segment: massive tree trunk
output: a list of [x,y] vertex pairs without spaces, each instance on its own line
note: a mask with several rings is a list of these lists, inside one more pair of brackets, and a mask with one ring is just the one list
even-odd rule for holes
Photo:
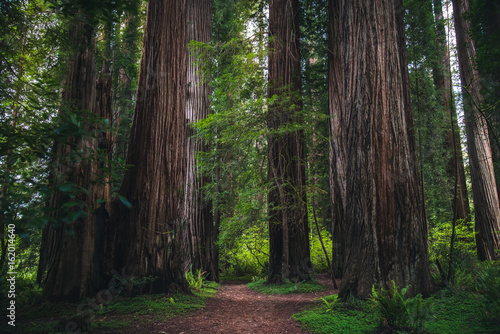
[[456,208],[456,218],[466,220],[470,214],[470,209],[469,205],[462,152],[460,141],[460,129],[458,125],[456,108],[452,84],[449,53],[448,51],[441,0],[434,0],[434,9],[437,37],[436,42],[439,54],[441,57],[440,61],[433,70],[433,77],[436,88],[440,94],[440,101],[445,111],[447,118],[447,122],[450,126],[447,132],[447,148],[450,153],[450,159],[448,165],[448,173],[451,179],[457,181]]
[[270,131],[268,138],[269,177],[273,186],[268,195],[270,245],[269,260],[269,283],[281,283],[284,278],[295,279],[309,279],[310,264],[309,233],[307,213],[305,183],[305,163],[304,136],[303,131],[283,131],[285,127],[300,122],[299,112],[302,106],[300,91],[301,84],[300,71],[299,20],[298,14],[299,8],[299,0],[271,0],[269,7],[270,52],[269,57],[269,97],[277,96],[276,100],[270,107],[268,124]]
[[114,266],[117,271],[138,278],[153,277],[153,281],[144,285],[141,292],[146,293],[162,293],[177,289],[184,291],[188,290],[182,267],[182,254],[181,250],[183,205],[185,182],[186,156],[186,94],[187,86],[186,63],[187,57],[186,34],[186,1],[164,0],[150,0],[148,7],[138,89],[138,95],[128,148],[127,163],[133,165],[127,170],[120,194],[130,201],[131,209],[123,207],[112,213],[111,242],[114,246]]
[[469,10],[469,0],[453,0],[454,19],[463,96],[466,133],[474,203],[477,252],[480,260],[494,260],[499,258],[498,251],[500,247],[500,215],[499,200],[496,185],[491,150],[486,121],[481,112],[483,101],[479,74],[474,63],[476,57],[475,46],[469,34],[470,22],[463,17]]
[[[94,266],[95,220],[93,211],[97,206],[96,201],[104,196],[104,186],[95,180],[99,167],[97,161],[89,156],[93,150],[97,149],[97,138],[90,136],[81,136],[77,135],[59,140],[55,145],[54,163],[55,167],[51,174],[52,185],[57,188],[50,200],[49,206],[52,210],[49,224],[44,228],[41,252],[40,273],[47,269],[47,274],[43,294],[45,298],[53,300],[77,300],[92,293],[97,287],[92,285]],[[94,52],[95,45],[94,30],[80,15],[86,16],[80,12],[71,27],[71,37],[76,51],[70,62],[62,96],[61,115],[76,114],[80,117],[86,118],[88,114],[98,117],[98,109],[96,105],[96,80],[97,76]],[[87,130],[92,130],[92,124],[86,124]],[[75,127],[77,118],[73,116]]]
[[355,295],[365,297],[369,295],[374,283],[387,287],[393,279],[399,287],[411,285],[410,294],[429,294],[432,288],[427,251],[427,228],[420,196],[416,164],[415,143],[409,97],[408,76],[403,45],[402,8],[399,2],[383,0],[334,1],[329,0],[330,19],[329,32],[331,57],[329,80],[330,114],[334,117],[332,121],[334,185],[342,190],[338,205],[342,207],[345,236],[345,251],[342,283],[340,287],[340,295],[345,296],[351,292]]
[[[183,246],[186,257],[184,261],[184,272],[190,269],[194,270],[206,271],[210,280],[218,280],[218,265],[216,258],[215,242],[217,237],[213,219],[211,202],[205,198],[201,190],[208,180],[199,176],[195,156],[200,151],[207,151],[208,147],[199,140],[193,137],[195,133],[193,128],[189,127],[187,133],[187,167],[184,212]],[[203,82],[201,65],[196,63],[196,56],[189,54],[188,59],[187,81],[188,85],[186,107],[186,119],[190,122],[194,123],[207,117],[209,113],[209,102],[210,88],[207,82]],[[191,40],[207,43],[211,41],[211,0],[187,0],[187,39],[189,43]]]

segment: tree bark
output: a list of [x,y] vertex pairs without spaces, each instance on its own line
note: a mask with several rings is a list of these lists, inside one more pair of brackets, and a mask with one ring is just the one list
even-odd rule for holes
[[120,192],[131,204],[130,210],[117,203],[122,208],[113,212],[111,234],[114,234],[114,265],[118,272],[122,271],[127,275],[139,278],[152,277],[152,281],[142,286],[141,293],[164,293],[172,290],[189,291],[182,268],[181,232],[186,168],[186,93],[187,87],[186,62],[187,58],[186,33],[186,1],[162,0],[151,0],[148,4],[147,16],[138,88],[138,95],[128,148],[127,163],[133,166],[127,170]]
[[269,7],[270,52],[269,57],[269,70],[268,75],[270,84],[268,94],[270,98],[276,95],[276,101],[270,105],[268,125],[270,132],[268,139],[268,171],[272,186],[268,195],[269,215],[270,250],[269,257],[269,283],[281,283],[285,277],[294,280],[309,279],[310,265],[309,232],[306,201],[305,148],[303,131],[283,130],[284,128],[300,121],[299,113],[302,106],[300,94],[301,84],[300,75],[299,4],[299,0],[271,0]]
[[458,53],[460,74],[462,85],[466,131],[475,213],[476,242],[479,260],[494,260],[499,258],[498,251],[500,247],[500,211],[492,158],[492,154],[486,120],[481,114],[483,99],[479,74],[474,63],[476,56],[474,43],[469,34],[470,22],[464,17],[469,11],[469,0],[453,0],[454,19]]
[[366,298],[371,292],[372,285],[376,283],[388,288],[392,279],[399,286],[411,285],[409,293],[413,295],[417,293],[429,294],[432,289],[427,248],[427,228],[420,196],[416,162],[416,153],[409,93],[409,85],[404,46],[404,28],[402,24],[403,9],[401,3],[384,0],[337,1],[329,0],[330,22],[329,36],[330,40],[329,102],[332,119],[332,137],[334,186],[345,189],[338,202],[342,209],[345,235],[345,251],[342,283],[340,287],[340,295],[345,296],[351,293]]
[[435,86],[440,95],[440,102],[444,109],[450,127],[447,132],[447,149],[450,153],[450,158],[447,171],[449,176],[453,180],[457,179],[458,185],[456,203],[456,219],[467,220],[470,213],[470,209],[468,197],[464,167],[462,150],[460,142],[460,129],[458,125],[456,108],[451,78],[450,60],[446,38],[446,34],[441,0],[434,0],[434,9],[436,29],[437,34],[436,45],[439,51],[441,57],[440,61],[433,70],[433,77]]
[[[193,128],[189,127],[187,133],[187,160],[184,213],[183,245],[185,249],[184,271],[193,270],[206,271],[210,280],[218,281],[218,264],[216,260],[215,244],[217,237],[212,212],[212,203],[206,199],[201,189],[209,180],[205,177],[200,177],[195,159],[197,152],[208,152],[208,147],[201,141],[192,137],[196,134]],[[186,104],[186,118],[189,122],[194,123],[207,117],[209,113],[209,103],[210,87],[203,79],[200,73],[202,69],[200,64],[196,64],[196,56],[190,54],[187,60],[188,64],[187,77],[188,86]],[[187,36],[188,44],[191,40],[207,43],[211,42],[211,0],[187,0]]]
[[[43,293],[44,298],[52,300],[77,300],[94,292],[98,287],[92,286],[94,263],[95,222],[93,212],[97,205],[96,201],[101,197],[103,188],[102,184],[94,182],[99,167],[96,160],[86,155],[97,149],[97,138],[91,136],[67,137],[64,141],[55,142],[54,169],[51,174],[52,186],[58,187],[51,197],[49,206],[53,211],[50,216],[50,223],[44,228],[41,250],[40,273],[47,269],[47,273]],[[74,113],[85,119],[87,110],[90,115],[98,116],[98,109],[96,105],[96,80],[97,76],[94,52],[95,41],[94,28],[85,22],[85,14],[81,11],[74,18],[71,28],[71,37],[76,51],[70,62],[62,97],[61,114]],[[73,221],[69,218],[71,214],[76,212],[73,207],[64,206],[67,202],[81,201],[86,207],[80,208],[82,216]],[[71,185],[72,195],[60,188],[64,184]],[[83,156],[70,157],[79,151],[83,152]],[[92,124],[88,124],[87,130],[92,130]],[[78,191],[79,186],[87,191]]]
[[343,278],[343,271],[345,251],[345,227],[344,212],[346,208],[346,172],[347,162],[343,148],[345,138],[342,129],[342,123],[341,114],[336,114],[339,101],[334,101],[334,98],[340,98],[337,86],[332,83],[340,73],[335,73],[338,71],[337,67],[342,58],[339,52],[332,52],[335,48],[339,46],[335,44],[337,37],[333,35],[337,33],[334,20],[337,13],[334,10],[333,2],[329,1],[328,12],[329,10],[328,37],[328,86],[329,112],[332,117],[329,123],[332,138],[329,143],[329,157],[330,161],[329,168],[330,187],[332,230],[332,253],[333,269],[337,278]]

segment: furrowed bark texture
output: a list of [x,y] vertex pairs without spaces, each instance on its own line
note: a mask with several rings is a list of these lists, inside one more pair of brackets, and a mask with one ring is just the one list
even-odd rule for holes
[[399,287],[412,284],[409,293],[429,294],[432,288],[427,251],[427,229],[420,197],[416,163],[415,141],[412,126],[405,52],[401,49],[404,44],[401,3],[384,0],[370,1],[329,1],[330,13],[329,34],[330,42],[329,89],[333,155],[332,168],[335,176],[333,188],[339,187],[340,199],[333,203],[342,207],[345,236],[345,251],[342,282],[340,288],[340,295],[345,296],[351,292],[358,296],[368,297],[375,282],[387,288],[393,279]]
[[270,108],[270,113],[268,125],[271,132],[268,138],[269,177],[272,182],[272,188],[268,195],[270,218],[269,224],[270,242],[269,265],[269,282],[280,283],[283,278],[298,279],[309,279],[310,261],[309,241],[305,185],[306,184],[305,165],[304,136],[302,131],[279,133],[275,131],[300,120],[298,114],[302,106],[300,91],[301,84],[300,71],[299,20],[298,14],[299,6],[298,0],[271,0],[269,6],[269,26],[271,39],[270,46],[271,52],[269,56],[269,97],[276,95],[277,99]]
[[329,156],[330,162],[329,169],[332,227],[332,263],[333,269],[337,278],[342,278],[345,252],[345,227],[344,212],[346,208],[346,172],[347,162],[344,149],[345,143],[344,133],[342,133],[343,122],[342,118],[342,114],[338,113],[339,102],[332,99],[339,99],[339,87],[333,84],[333,81],[337,80],[336,75],[341,75],[337,68],[342,60],[341,52],[332,52],[341,42],[340,37],[331,35],[337,33],[334,20],[338,20],[333,16],[339,14],[334,11],[333,1],[329,1],[328,12],[329,10],[328,45],[328,79],[329,113],[333,117],[330,121],[330,133],[333,137],[329,144]]
[[469,2],[465,0],[453,0],[454,19],[463,96],[466,133],[475,212],[475,222],[477,251],[479,260],[494,260],[499,258],[500,238],[500,215],[499,200],[496,185],[491,150],[486,121],[481,115],[481,108],[483,104],[483,99],[479,74],[474,63],[476,57],[475,46],[469,34],[470,22],[463,17],[469,10]]
[[[193,137],[196,133],[192,127],[188,127],[187,136],[187,161],[184,215],[183,245],[185,254],[184,271],[191,270],[207,271],[209,280],[218,280],[218,264],[216,260],[216,253],[215,244],[217,237],[212,212],[212,203],[206,199],[201,190],[208,180],[199,176],[195,158],[196,152],[207,151],[208,147]],[[189,122],[194,123],[207,117],[209,113],[209,101],[210,89],[209,84],[203,81],[200,64],[196,64],[196,55],[188,55],[187,79],[188,85],[186,104],[186,118]],[[211,0],[187,0],[187,27],[188,43],[192,40],[207,43],[211,42]]]
[[113,220],[115,225],[119,223],[115,251],[115,269],[135,278],[154,277],[154,281],[144,285],[142,293],[163,293],[176,289],[184,291],[188,290],[182,269],[181,232],[182,216],[185,182],[186,156],[186,119],[185,121],[187,80],[186,71],[187,50],[186,41],[186,1],[164,0],[151,0],[148,5],[147,17],[138,88],[138,95],[129,144],[127,163],[133,165],[127,172],[120,192],[133,206],[129,209],[123,208]]
[[[43,293],[44,299],[55,300],[76,300],[92,294],[99,286],[92,286],[94,271],[95,217],[92,212],[97,206],[96,200],[104,197],[104,184],[94,182],[99,170],[98,162],[85,156],[97,148],[97,138],[87,137],[69,137],[55,144],[55,168],[51,174],[53,186],[58,187],[63,184],[71,184],[76,193],[74,198],[70,197],[68,192],[59,188],[52,195],[48,206],[54,210],[51,214],[51,222],[44,228],[41,250],[40,276],[47,269]],[[93,28],[77,15],[71,28],[71,37],[76,51],[70,62],[62,96],[62,105],[61,114],[72,112],[86,118],[85,110],[91,115],[98,116],[99,111],[96,102],[96,84],[97,74],[94,54],[95,42]],[[83,216],[71,222],[67,220],[72,210],[63,204],[80,200],[86,205]],[[82,152],[83,156],[72,157],[78,151]],[[86,192],[78,191],[77,187],[85,188]]]
[[447,172],[453,181],[456,177],[458,183],[456,205],[456,218],[466,220],[470,214],[470,208],[468,198],[462,151],[460,141],[460,132],[457,119],[457,114],[455,106],[455,101],[452,86],[449,54],[446,39],[446,34],[441,0],[434,0],[434,10],[436,25],[437,36],[436,45],[441,56],[441,61],[433,70],[433,77],[436,88],[440,94],[441,99],[441,103],[447,115],[447,121],[450,126],[447,132],[447,148],[450,153],[450,159]]

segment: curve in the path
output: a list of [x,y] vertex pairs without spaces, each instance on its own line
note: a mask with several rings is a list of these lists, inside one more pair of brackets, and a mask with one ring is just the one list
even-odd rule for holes
[[241,283],[227,283],[220,286],[217,296],[209,301],[204,309],[188,317],[180,317],[172,319],[162,324],[157,324],[150,333],[184,334],[199,333],[255,334],[266,333],[274,334],[289,333],[303,333],[300,324],[291,318],[293,314],[299,312],[314,299],[335,293],[331,282],[326,279],[319,279],[328,286],[328,290],[318,293],[276,295],[272,296],[258,293],[251,290]]

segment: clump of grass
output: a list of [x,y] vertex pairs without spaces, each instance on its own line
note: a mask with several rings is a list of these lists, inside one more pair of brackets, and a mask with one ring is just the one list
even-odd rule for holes
[[247,284],[247,287],[257,292],[265,294],[282,294],[299,293],[303,293],[320,292],[326,290],[326,286],[318,282],[313,280],[296,283],[274,284],[267,284],[265,280],[261,280]]

